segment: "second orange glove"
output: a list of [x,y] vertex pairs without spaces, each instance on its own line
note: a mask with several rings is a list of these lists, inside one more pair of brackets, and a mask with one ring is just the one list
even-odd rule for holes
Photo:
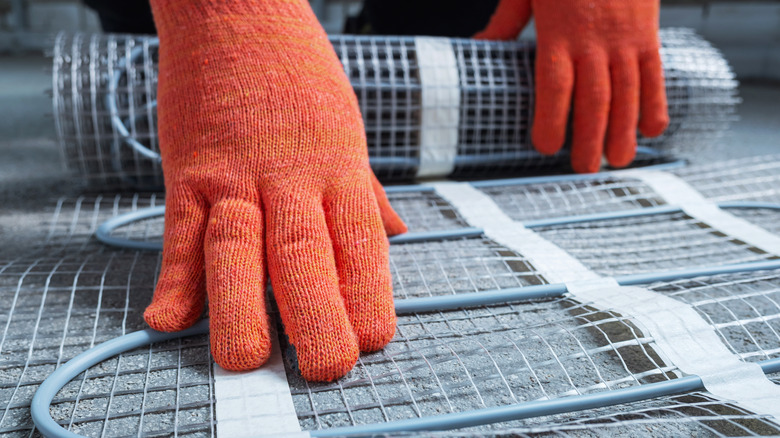
[[600,168],[602,151],[611,165],[621,167],[629,165],[635,156],[637,124],[643,136],[652,137],[660,135],[669,123],[658,37],[659,0],[502,0],[486,29],[476,34],[474,38],[508,40],[516,38],[533,13],[537,32],[536,83],[536,99],[532,139],[537,150],[544,154],[554,154],[564,145],[569,109],[573,96],[573,130],[571,160],[576,172],[596,172]]

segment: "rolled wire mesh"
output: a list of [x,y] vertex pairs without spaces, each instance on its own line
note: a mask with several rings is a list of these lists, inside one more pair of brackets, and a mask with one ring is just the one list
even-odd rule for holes
[[[519,42],[507,43],[455,39],[449,40],[457,71],[458,126],[422,124],[423,108],[449,110],[452,102],[423,101],[423,91],[438,84],[423,84],[415,38],[335,36],[330,38],[358,97],[365,124],[370,160],[377,175],[385,181],[407,180],[417,175],[421,161],[424,129],[455,128],[457,138],[451,176],[460,177],[560,167],[568,161],[566,150],[553,157],[544,157],[533,151],[528,128],[533,118],[533,44]],[[154,38],[113,35],[64,35],[58,35],[53,51],[53,108],[63,159],[79,178],[102,187],[154,188],[162,185],[161,167],[154,157],[159,149],[156,133],[157,44]],[[655,139],[639,138],[639,145],[656,151],[648,157],[669,156],[682,147],[691,154],[715,140],[735,117],[736,83],[726,62],[714,48],[690,31],[681,29],[664,29],[661,34],[671,125],[665,134]]]
[[[354,371],[332,384],[312,384],[300,379],[291,349],[284,349],[291,392],[301,426],[310,429],[381,422],[613,390],[678,379],[680,372],[659,353],[647,329],[611,309],[600,309],[566,297],[400,316],[395,340],[381,352],[363,355]],[[163,195],[119,194],[61,199],[36,214],[47,226],[41,243],[22,251],[0,249],[0,326],[4,327],[0,349],[2,372],[0,434],[30,436],[29,401],[37,385],[59,364],[99,342],[145,327],[140,314],[150,299],[161,260],[158,253],[108,249],[91,238],[101,221],[122,213],[165,204]],[[133,434],[215,435],[213,376],[207,338],[200,335],[129,352],[88,369],[59,392],[49,412],[66,428],[91,436],[115,436]],[[644,272],[763,259],[769,257],[679,213],[542,228],[540,233],[571,252],[594,270],[609,274]],[[470,428],[447,436],[606,435],[611,433],[734,436],[778,434],[776,423],[703,392],[597,409]],[[445,241],[391,245],[390,258],[397,300],[480,292],[548,283],[528,258],[483,236]],[[652,284],[650,288],[694,307],[714,327],[730,350],[747,362],[777,357],[780,341],[777,336],[779,271],[703,277]],[[512,199],[536,196],[528,217],[583,214],[589,201],[595,209],[646,208],[662,203],[652,191],[630,179],[597,177],[592,183],[549,182],[489,188],[488,193],[508,212],[521,210]],[[390,192],[391,201],[413,231],[467,227],[457,211],[435,193],[426,191]],[[158,218],[118,229],[118,234],[137,239],[161,239],[162,221]],[[610,248],[623,248],[624,255],[610,253]]]

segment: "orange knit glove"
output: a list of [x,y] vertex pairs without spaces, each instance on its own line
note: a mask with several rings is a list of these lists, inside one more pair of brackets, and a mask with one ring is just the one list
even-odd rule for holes
[[384,348],[394,335],[395,321],[387,241],[384,226],[391,235],[407,230],[393,210],[369,167],[365,135],[357,100],[340,63],[306,0],[151,0],[160,40],[158,103],[159,137],[167,192],[162,270],[153,299],[144,316],[149,325],[160,331],[178,331],[190,326],[200,317],[208,291],[212,354],[219,365],[232,371],[260,367],[270,355],[269,321],[264,303],[267,267],[285,330],[297,353],[300,370],[306,380],[332,380],[346,374],[354,365],[360,352]]
[[537,34],[536,79],[536,101],[532,140],[537,150],[544,154],[555,154],[565,141],[567,119],[573,90],[573,132],[571,158],[574,170],[578,172],[595,172],[599,170],[603,150],[611,166],[622,167],[630,164],[636,154],[636,127],[646,137],[660,136],[668,124],[668,118],[662,66],[660,61],[658,36],[659,0],[502,0],[486,29],[476,34],[474,38],[508,40],[516,38],[529,19],[533,10]]

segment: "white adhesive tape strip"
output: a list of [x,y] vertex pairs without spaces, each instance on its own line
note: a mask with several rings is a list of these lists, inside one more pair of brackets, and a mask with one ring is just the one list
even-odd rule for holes
[[457,154],[458,133],[460,106],[460,94],[458,68],[451,42],[447,38],[416,37],[415,42],[421,85],[421,119],[420,164],[416,177],[446,176],[450,174],[454,168],[455,158]]
[[767,379],[758,365],[743,362],[724,345],[713,327],[691,306],[664,295],[641,288],[620,286],[613,278],[603,278],[588,269],[568,253],[508,217],[490,197],[466,183],[432,183],[437,194],[449,202],[471,226],[484,228],[488,237],[526,257],[548,281],[565,283],[569,292],[579,301],[606,310],[612,310],[638,322],[647,336],[653,337],[663,360],[678,367],[682,372],[701,376],[706,389],[715,396],[734,402],[758,414],[773,416],[780,420],[780,388]]
[[743,219],[736,217],[721,209],[713,202],[707,199],[681,178],[666,172],[637,169],[626,171],[621,175],[637,178],[646,184],[670,204],[681,207],[685,213],[713,228],[770,254],[780,255],[780,237]]
[[[309,433],[301,431],[288,384],[281,354],[278,343],[274,341],[271,356],[266,364],[256,370],[249,372],[235,372],[227,371],[214,364],[215,413],[217,429],[217,436],[230,437],[253,437],[266,436],[309,437]],[[276,334],[272,332],[272,339],[277,339]]]
[[621,287],[612,279],[605,279],[600,282],[567,282],[567,290],[581,301],[592,303],[597,308],[614,310],[638,322],[654,339],[664,357],[685,373],[700,376],[707,390],[718,397],[736,402],[753,412],[771,415],[780,420],[780,387],[769,381],[757,364],[743,362],[724,345],[712,326],[705,321],[697,311],[688,305],[667,296],[637,287]]

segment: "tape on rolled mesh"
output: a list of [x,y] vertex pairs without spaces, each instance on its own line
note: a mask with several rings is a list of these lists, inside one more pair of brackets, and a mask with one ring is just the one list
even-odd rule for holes
[[[471,226],[483,228],[489,238],[523,255],[552,283],[563,282],[574,298],[602,309],[610,309],[641,323],[643,327],[656,341],[660,355],[685,373],[700,376],[705,389],[716,396],[737,403],[758,414],[770,415],[780,421],[780,388],[765,376],[759,365],[740,361],[720,340],[715,330],[689,305],[658,293],[637,287],[620,286],[615,279],[600,277],[562,249],[507,216],[490,197],[467,183],[433,183],[437,194],[450,203]],[[719,229],[729,235],[730,229]],[[673,181],[667,189],[673,189]],[[732,222],[717,222],[722,225]]]
[[417,177],[425,177],[451,174],[454,168],[457,152],[460,103],[460,94],[458,68],[450,40],[445,38],[423,37],[415,37],[415,43],[421,86],[421,119],[420,162],[417,172]]

